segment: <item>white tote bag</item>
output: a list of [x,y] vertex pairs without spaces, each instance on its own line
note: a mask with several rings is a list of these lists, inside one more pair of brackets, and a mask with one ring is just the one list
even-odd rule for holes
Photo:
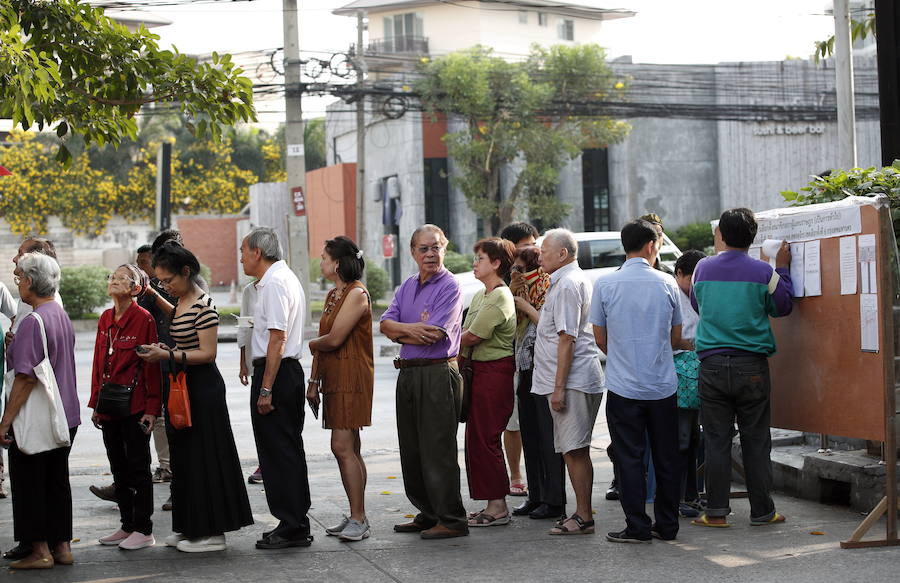
[[[39,314],[32,312],[29,316],[37,320],[41,334],[45,358],[33,368],[37,381],[28,398],[13,421],[12,427],[17,448],[28,456],[59,448],[70,446],[70,441],[68,423],[55,375],[50,362],[46,333],[42,319]],[[6,399],[8,403],[15,376],[15,370],[6,372],[5,381]]]

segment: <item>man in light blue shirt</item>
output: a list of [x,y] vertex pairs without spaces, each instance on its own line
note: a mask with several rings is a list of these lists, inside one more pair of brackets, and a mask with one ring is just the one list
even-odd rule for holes
[[[607,420],[615,450],[615,461],[621,503],[626,516],[626,529],[606,535],[608,541],[634,543],[649,542],[655,537],[671,541],[677,534],[681,467],[678,448],[676,388],[677,380],[673,358],[673,347],[680,348],[682,316],[678,287],[673,277],[652,268],[662,242],[659,231],[648,221],[636,220],[626,225],[620,233],[627,260],[620,270],[597,280],[594,287],[590,317],[597,345],[607,356]],[[653,458],[657,484],[654,508],[655,520],[653,525],[645,510],[646,484],[643,459],[648,440]]]

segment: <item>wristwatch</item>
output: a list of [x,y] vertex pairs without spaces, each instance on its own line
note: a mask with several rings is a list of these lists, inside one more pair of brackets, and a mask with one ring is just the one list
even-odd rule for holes
[[270,397],[273,391],[269,388],[263,387],[261,388],[260,389],[260,397]]

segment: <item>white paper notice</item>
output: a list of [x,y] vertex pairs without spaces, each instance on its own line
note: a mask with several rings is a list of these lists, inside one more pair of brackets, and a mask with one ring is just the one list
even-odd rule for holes
[[804,246],[804,296],[819,296],[822,294],[821,289],[821,273],[820,240],[806,242]]
[[875,234],[868,234],[858,236],[858,241],[861,289],[862,293],[877,293],[876,245]]
[[877,352],[879,349],[879,339],[877,294],[860,294],[860,301],[861,344],[861,351],[868,352]]
[[748,255],[753,258],[758,260],[761,259],[761,251],[760,247],[751,247],[748,251]]
[[857,293],[857,271],[856,248],[856,237],[844,237],[840,239],[840,269],[841,295],[853,295]]
[[804,275],[805,265],[804,254],[805,243],[791,243],[790,246],[791,255],[790,272],[791,281],[793,289],[793,297],[804,297]]

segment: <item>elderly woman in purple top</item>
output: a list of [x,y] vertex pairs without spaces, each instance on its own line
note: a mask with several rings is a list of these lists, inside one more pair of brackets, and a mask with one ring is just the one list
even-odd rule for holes
[[[0,422],[0,444],[10,446],[9,457],[10,475],[15,487],[13,493],[14,538],[24,544],[31,543],[32,554],[9,565],[15,569],[46,569],[58,564],[73,564],[69,542],[72,538],[72,502],[68,471],[69,445],[29,456],[19,450],[11,432],[13,423],[37,383],[34,368],[45,359],[43,344],[38,320],[30,313],[21,321],[7,352],[7,368],[16,372],[7,407]],[[30,305],[43,322],[47,338],[48,357],[55,375],[68,424],[71,442],[80,423],[75,374],[73,327],[64,310],[54,299],[59,286],[60,269],[54,258],[38,253],[26,253],[19,260],[14,273],[21,300]]]
[[456,435],[461,403],[461,380],[456,359],[460,347],[462,309],[459,285],[442,263],[448,242],[442,230],[434,225],[426,224],[415,230],[410,241],[411,253],[418,266],[418,273],[407,279],[397,291],[391,305],[381,318],[381,332],[394,341],[403,345],[395,366],[399,371],[396,393],[396,412],[402,471],[407,497],[421,511],[411,522],[393,526],[396,532],[420,533],[424,540],[468,535],[467,517],[461,499]]

